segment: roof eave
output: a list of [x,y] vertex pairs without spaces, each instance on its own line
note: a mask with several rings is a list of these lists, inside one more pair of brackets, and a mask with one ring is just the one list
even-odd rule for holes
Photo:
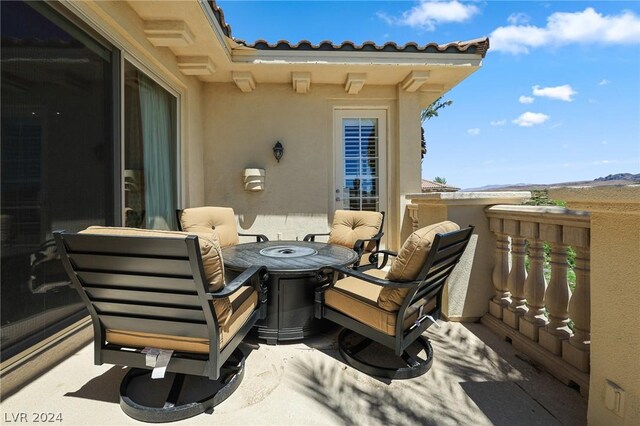
[[481,66],[483,57],[479,54],[459,53],[420,53],[390,52],[336,51],[278,50],[260,50],[242,47],[232,50],[232,61],[236,63],[288,64],[314,64],[319,63],[341,65],[381,65],[434,66],[466,66],[477,67]]

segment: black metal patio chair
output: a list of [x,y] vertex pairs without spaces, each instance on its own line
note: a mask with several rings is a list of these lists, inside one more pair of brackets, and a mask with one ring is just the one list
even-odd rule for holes
[[[80,233],[54,232],[55,240],[66,271],[90,313],[94,332],[94,364],[99,365],[105,363],[131,367],[120,385],[120,406],[126,414],[135,419],[148,422],[171,422],[212,411],[214,406],[226,399],[241,383],[244,372],[244,356],[238,346],[258,319],[263,319],[266,313],[266,268],[253,266],[228,283],[224,284],[224,269],[219,246],[213,240],[177,232],[123,228],[91,227]],[[160,360],[159,350],[174,351],[163,355],[169,361],[166,367],[167,377],[159,380],[151,379],[152,370]],[[152,393],[160,393],[157,401],[149,400]]]
[[354,269],[358,269],[362,271],[376,268],[377,264],[377,255],[371,255],[379,250],[381,239],[384,234],[383,229],[384,224],[385,212],[377,212],[353,210],[336,210],[332,224],[331,232],[327,233],[322,233],[308,234],[304,237],[303,241],[314,241],[317,236],[328,236],[328,243],[341,245],[354,250],[358,255],[358,260],[353,266]]
[[[465,250],[473,231],[473,225],[461,230],[455,223],[447,221],[420,229],[409,237],[398,254],[384,249],[373,254],[383,257],[380,267],[384,267],[390,256],[395,257],[388,272],[377,270],[364,272],[342,267],[328,267],[319,273],[330,278],[330,282],[316,290],[316,318],[326,318],[344,327],[338,339],[340,353],[351,366],[370,375],[389,378],[410,378],[419,376],[430,369],[433,357],[433,350],[428,340],[422,337],[423,332],[440,317],[443,286]],[[386,351],[392,356],[385,358],[381,355]]]
[[221,207],[205,206],[203,207],[198,207],[176,210],[177,221],[179,230],[199,235],[204,234],[210,234],[212,230],[216,232],[221,247],[223,248],[235,245],[240,242],[239,236],[255,237],[257,242],[270,241],[264,234],[242,233],[238,232],[237,229],[234,210],[229,207]]

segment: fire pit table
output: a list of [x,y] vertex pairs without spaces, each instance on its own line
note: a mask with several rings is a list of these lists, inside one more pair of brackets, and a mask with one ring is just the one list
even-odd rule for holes
[[259,338],[266,339],[268,344],[275,344],[280,341],[284,341],[301,339],[322,331],[325,322],[314,318],[314,290],[319,284],[316,275],[319,268],[330,265],[337,266],[349,266],[357,260],[356,252],[345,247],[315,242],[287,241],[271,241],[267,242],[240,244],[222,250],[227,280],[231,279],[253,265],[265,265],[269,272],[267,312],[267,318],[256,325]]

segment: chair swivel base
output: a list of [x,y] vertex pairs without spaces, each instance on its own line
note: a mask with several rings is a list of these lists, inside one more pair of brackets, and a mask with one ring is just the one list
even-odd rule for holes
[[132,368],[124,377],[120,386],[120,405],[125,414],[139,421],[154,423],[172,422],[189,418],[206,412],[210,414],[215,406],[227,399],[239,386],[244,376],[244,354],[237,348],[221,368],[219,380],[210,380],[206,377],[195,376],[176,373],[169,373],[162,379],[151,379],[151,370],[136,368]]
[[[339,352],[349,365],[360,371],[372,376],[394,379],[408,379],[420,376],[425,373],[431,368],[433,359],[433,348],[428,340],[420,337],[399,356],[391,349],[383,346],[349,329],[343,329],[339,335],[338,340]],[[372,343],[376,346],[370,350],[373,354],[366,354]],[[373,359],[380,362],[375,364]],[[423,353],[422,357],[417,355]]]

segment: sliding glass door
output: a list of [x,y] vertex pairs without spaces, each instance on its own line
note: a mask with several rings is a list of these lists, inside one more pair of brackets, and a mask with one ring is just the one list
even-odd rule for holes
[[52,233],[56,230],[79,231],[91,225],[114,225],[117,221],[115,217],[115,168],[114,111],[117,86],[113,70],[117,57],[112,47],[86,32],[43,2],[1,1],[0,6],[2,42],[1,49],[1,208],[0,216],[1,270],[0,300],[2,361],[47,338],[86,314],[79,296],[72,288],[57,253]]
[[177,98],[159,84],[129,62],[125,62],[124,75],[124,168],[123,172],[124,184],[124,222],[126,226],[154,229],[176,229],[177,181]]

